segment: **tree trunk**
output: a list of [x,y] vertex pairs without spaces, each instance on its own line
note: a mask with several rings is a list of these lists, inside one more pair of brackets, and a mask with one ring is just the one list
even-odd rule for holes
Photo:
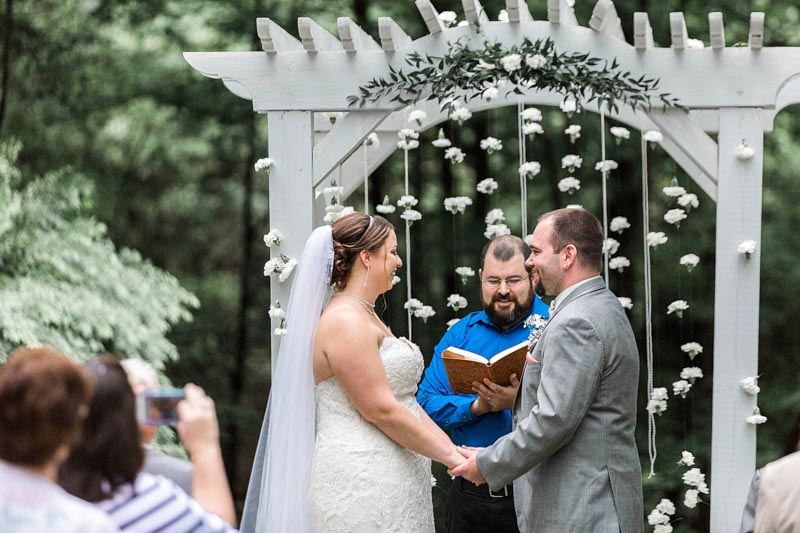
[[6,0],[4,16],[3,33],[2,72],[2,80],[0,80],[0,132],[2,132],[2,127],[8,100],[8,92],[10,77],[10,58],[11,36],[13,28],[13,0]]

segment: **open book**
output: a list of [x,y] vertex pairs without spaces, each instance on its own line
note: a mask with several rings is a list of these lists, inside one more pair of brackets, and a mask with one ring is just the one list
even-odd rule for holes
[[459,394],[473,394],[472,383],[477,382],[482,383],[485,377],[500,385],[507,386],[511,384],[510,379],[511,374],[515,374],[520,378],[528,349],[528,342],[525,340],[490,357],[488,361],[480,355],[469,351],[451,346],[445,349],[442,354],[443,361],[452,392]]

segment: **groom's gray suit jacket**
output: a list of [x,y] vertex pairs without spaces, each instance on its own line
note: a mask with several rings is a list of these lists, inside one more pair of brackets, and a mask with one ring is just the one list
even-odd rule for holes
[[543,532],[643,532],[643,512],[641,468],[634,436],[639,372],[638,350],[629,321],[616,297],[598,276],[580,285],[560,303],[544,329],[532,355],[538,362],[526,364],[513,409],[514,430],[477,455],[478,467],[492,489],[497,489],[514,480],[514,498],[520,531],[524,533]]

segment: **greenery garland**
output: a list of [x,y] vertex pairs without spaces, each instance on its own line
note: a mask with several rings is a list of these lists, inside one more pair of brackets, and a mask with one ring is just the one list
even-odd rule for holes
[[615,58],[611,63],[583,52],[559,53],[551,39],[531,41],[525,37],[521,45],[506,49],[499,43],[484,42],[484,49],[473,49],[460,39],[452,44],[447,54],[441,57],[420,54],[416,52],[409,53],[405,62],[414,69],[407,71],[390,66],[389,78],[375,78],[358,89],[361,94],[348,96],[348,104],[361,106],[388,97],[394,102],[407,105],[423,100],[436,100],[447,105],[459,98],[469,101],[483,95],[489,89],[502,89],[506,82],[512,87],[506,94],[524,94],[523,89],[553,91],[564,95],[566,99],[574,99],[578,106],[598,99],[606,101],[611,111],[617,111],[620,104],[629,106],[633,109],[651,109],[651,99],[659,99],[666,107],[680,107],[676,99],[668,93],[656,93],[660,79],[643,77],[636,78],[629,72],[622,72]]

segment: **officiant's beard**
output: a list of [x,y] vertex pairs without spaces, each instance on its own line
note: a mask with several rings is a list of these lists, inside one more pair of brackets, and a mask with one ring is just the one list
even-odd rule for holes
[[[521,301],[514,293],[509,292],[508,294],[502,295],[498,292],[494,294],[489,302],[482,299],[482,305],[490,320],[496,325],[502,329],[506,329],[511,327],[529,315],[532,309],[534,296],[532,283],[525,299]],[[495,302],[506,302],[509,301],[515,303],[510,311],[498,311],[495,307]]]

